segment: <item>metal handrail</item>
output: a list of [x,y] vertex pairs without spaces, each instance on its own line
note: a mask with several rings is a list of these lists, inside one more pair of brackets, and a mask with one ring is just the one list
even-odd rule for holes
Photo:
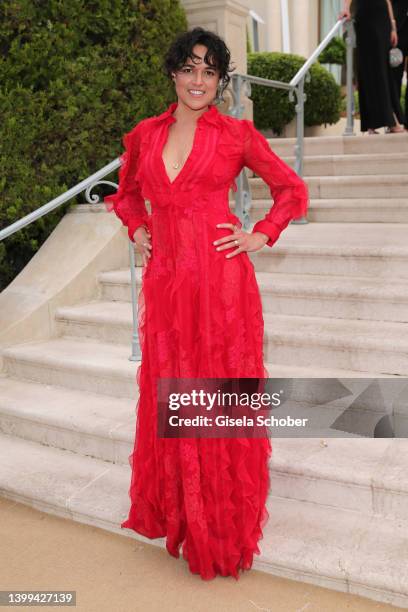
[[[346,35],[347,54],[346,58],[347,82],[347,121],[344,136],[355,135],[354,130],[353,62],[353,48],[355,44],[353,21],[344,17],[337,21],[311,55],[296,73],[289,83],[267,79],[253,75],[238,73],[232,74],[232,86],[233,106],[230,114],[241,119],[244,108],[241,102],[242,92],[246,89],[245,93],[249,98],[251,93],[250,84],[256,84],[274,88],[288,90],[290,102],[296,97],[295,113],[296,117],[295,171],[299,176],[303,177],[304,147],[304,105],[306,98],[304,91],[305,81],[310,82],[310,68],[317,60],[320,54],[344,26]],[[244,168],[238,178],[235,196],[235,212],[242,221],[244,229],[249,228],[250,220],[251,196],[249,182]],[[292,220],[292,224],[304,224],[308,222],[305,217]]]
[[85,191],[87,202],[91,204],[100,202],[99,195],[90,196],[91,189],[98,184],[107,184],[113,187],[119,187],[116,183],[100,180],[118,168],[122,164],[119,157],[62,194],[15,222],[0,231],[0,241],[52,211],[60,206],[80,193]]
[[[291,101],[296,97],[297,139],[295,147],[295,170],[299,176],[303,176],[304,116],[304,103],[306,99],[304,92],[304,81],[310,78],[309,70],[322,51],[334,37],[342,26],[346,28],[347,58],[347,125],[344,135],[354,135],[353,128],[353,117],[354,111],[352,82],[353,66],[353,46],[355,46],[354,28],[351,20],[344,18],[337,22],[312,54],[299,70],[289,83],[267,79],[253,75],[238,73],[232,74],[232,92],[234,104],[229,114],[238,118],[242,116],[244,108],[241,102],[242,89],[246,88],[249,97],[251,83],[287,90]],[[91,190],[98,185],[105,184],[118,188],[117,183],[101,180],[122,165],[119,157],[108,164],[59,196],[0,231],[0,241],[52,211],[84,191],[87,203],[91,204],[100,203],[102,199],[96,194],[91,196]],[[129,359],[138,362],[141,358],[137,326],[138,322],[135,267],[136,263],[133,242],[128,240],[131,277],[131,290],[133,319],[132,352]],[[244,168],[237,178],[237,190],[235,196],[235,212],[242,219],[244,229],[249,226],[249,213],[251,204],[250,185]],[[308,223],[304,217],[291,222],[296,223]]]
[[315,50],[298,71],[295,75],[290,82],[290,87],[295,87],[306,74],[309,70],[312,65],[317,61],[321,53],[328,45],[331,41],[337,34],[339,30],[343,28],[343,24],[346,20],[346,18],[341,18],[343,19],[337,21],[336,23],[316,48]]

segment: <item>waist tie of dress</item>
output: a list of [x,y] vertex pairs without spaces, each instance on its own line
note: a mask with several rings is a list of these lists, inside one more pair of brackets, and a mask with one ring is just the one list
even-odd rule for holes
[[206,217],[220,215],[221,219],[227,217],[227,222],[230,222],[241,227],[241,222],[239,218],[230,211],[228,198],[229,190],[225,188],[204,193],[203,195],[200,191],[179,191],[173,194],[169,192],[156,193],[150,200],[151,204],[152,216],[172,213],[176,218],[179,214],[184,217],[191,218],[198,214]]

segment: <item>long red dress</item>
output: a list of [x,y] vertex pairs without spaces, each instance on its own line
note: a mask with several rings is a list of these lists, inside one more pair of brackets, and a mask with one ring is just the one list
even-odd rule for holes
[[[218,223],[230,222],[242,226],[239,220],[229,209],[229,190],[244,165],[253,169],[269,186],[274,203],[268,215],[253,228],[270,236],[267,245],[272,246],[290,220],[306,214],[308,197],[305,183],[270,148],[264,137],[249,120],[240,120],[221,114],[213,104],[198,119],[191,153],[174,181],[169,180],[162,158],[162,153],[177,102],[173,102],[163,114],[142,120],[125,137],[117,194],[105,197],[106,210],[113,210],[127,228],[131,240],[137,227],[144,224],[151,232],[152,255],[142,272],[142,285],[138,299],[139,337],[143,358],[136,374],[139,390],[134,448],[129,458],[132,474],[129,492],[131,503],[128,519],[120,525],[150,538],[166,537],[166,548],[171,555],[179,558],[180,546],[192,572],[210,580],[218,574],[239,578],[239,569],[251,568],[254,553],[261,553],[257,544],[269,515],[265,505],[270,486],[268,462],[272,450],[270,438],[157,438],[157,378],[240,378],[268,378],[263,359],[263,338],[264,328],[261,299],[252,263],[246,251],[229,259],[224,256],[232,250],[216,251],[213,241],[232,233],[228,228],[215,228]],[[151,214],[146,213],[145,198],[151,202]]]

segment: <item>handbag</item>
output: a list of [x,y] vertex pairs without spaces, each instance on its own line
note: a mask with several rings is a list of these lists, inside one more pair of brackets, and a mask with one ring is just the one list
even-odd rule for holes
[[401,50],[397,47],[393,48],[391,48],[389,52],[389,62],[391,67],[394,68],[399,66],[403,61],[403,54]]

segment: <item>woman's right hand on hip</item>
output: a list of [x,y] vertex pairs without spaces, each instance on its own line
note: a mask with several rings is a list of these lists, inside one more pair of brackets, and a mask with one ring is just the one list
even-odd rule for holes
[[144,267],[151,256],[151,252],[152,246],[150,242],[151,236],[150,231],[143,226],[139,226],[135,231],[133,237],[137,252],[142,255],[142,262]]

